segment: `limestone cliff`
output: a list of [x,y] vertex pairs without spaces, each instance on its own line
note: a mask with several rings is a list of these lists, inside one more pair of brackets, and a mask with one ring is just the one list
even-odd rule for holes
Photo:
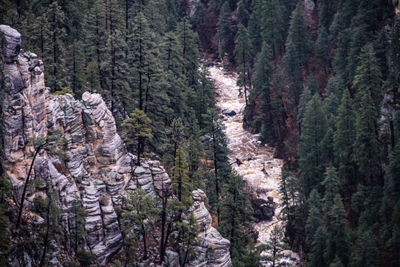
[[[154,197],[160,196],[161,190],[171,190],[171,181],[168,175],[158,161],[144,160],[141,166],[135,165],[136,157],[127,152],[123,141],[117,131],[114,118],[99,94],[84,93],[81,100],[76,100],[69,94],[57,96],[50,94],[49,88],[45,87],[43,62],[33,53],[20,51],[21,42],[20,35],[16,30],[4,25],[0,25],[0,81],[2,85],[2,164],[4,172],[13,185],[15,202],[19,203],[21,195],[33,157],[34,148],[31,143],[35,140],[48,136],[50,130],[57,129],[65,140],[63,151],[66,157],[61,157],[56,153],[43,149],[39,152],[33,165],[33,172],[30,177],[34,180],[38,179],[58,193],[56,203],[61,212],[61,224],[67,237],[70,231],[70,222],[74,215],[72,211],[74,201],[80,200],[85,210],[86,249],[93,253],[100,264],[106,264],[114,254],[121,250],[123,241],[116,210],[120,208],[122,200],[129,190],[135,190],[138,186]],[[204,205],[205,196],[199,197],[197,192],[194,197],[196,201],[193,209],[199,222],[206,217],[205,228],[201,229],[199,236],[199,254],[191,266],[230,266],[229,241],[221,237],[217,230],[211,227],[210,216]],[[46,196],[45,187],[29,187],[24,205],[22,223],[43,223],[43,219],[31,212],[33,199],[38,195]],[[21,264],[16,255],[10,256],[10,263],[16,266]],[[59,255],[49,255],[56,262]]]

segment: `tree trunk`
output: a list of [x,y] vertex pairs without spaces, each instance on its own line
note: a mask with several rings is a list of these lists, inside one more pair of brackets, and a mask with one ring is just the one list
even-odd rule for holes
[[27,188],[29,181],[30,176],[33,169],[34,163],[37,156],[41,149],[43,148],[44,144],[39,146],[38,147],[36,150],[30,166],[27,177],[25,183],[21,199],[18,215],[16,227],[16,229],[19,229],[21,218],[22,214],[23,206],[24,201]]

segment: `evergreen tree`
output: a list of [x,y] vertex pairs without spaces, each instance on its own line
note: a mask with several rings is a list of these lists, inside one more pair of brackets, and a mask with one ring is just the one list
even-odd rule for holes
[[227,237],[231,243],[230,250],[232,259],[238,258],[246,252],[252,242],[251,237],[251,226],[253,222],[253,216],[252,218],[253,211],[251,207],[249,190],[242,178],[235,174],[231,173],[226,177],[227,181],[224,185],[223,190],[224,197],[221,206],[221,216],[219,225],[219,229],[222,235]]
[[270,237],[266,244],[266,250],[268,251],[267,262],[269,262],[271,267],[280,266],[284,265],[286,263],[281,262],[281,261],[284,256],[285,255],[281,252],[286,249],[286,245],[283,241],[284,235],[283,229],[279,226],[275,225],[272,230],[270,236]]
[[218,44],[219,52],[219,57],[224,59],[226,52],[229,56],[231,45],[233,41],[233,34],[231,26],[231,10],[228,1],[225,1],[220,10],[220,13],[218,23],[217,33],[219,45]]
[[175,194],[180,202],[184,203],[187,207],[192,203],[191,194],[191,184],[190,179],[188,175],[188,166],[185,153],[182,146],[179,146],[176,153],[175,163],[171,170],[172,172],[173,189]]
[[356,130],[356,137],[354,145],[356,161],[359,167],[358,170],[362,178],[361,182],[365,185],[377,185],[381,177],[380,148],[377,132],[377,123],[378,113],[370,91],[366,90],[361,92],[361,98],[360,107],[355,126]]
[[307,28],[304,21],[303,15],[300,8],[296,8],[291,19],[290,24],[288,35],[285,46],[286,48],[286,53],[284,59],[284,64],[286,72],[290,79],[291,84],[290,87],[291,92],[294,97],[296,105],[298,104],[299,100],[300,90],[303,78],[302,77],[302,68],[307,68],[309,56],[310,56],[311,48],[307,32]]
[[65,69],[65,63],[64,59],[65,53],[65,37],[66,35],[64,27],[64,22],[65,18],[64,13],[59,6],[55,0],[49,6],[46,12],[47,24],[45,29],[44,40],[44,49],[43,58],[46,65],[46,81],[50,88],[52,88],[52,91],[57,91],[68,85],[66,80]]
[[359,60],[360,62],[357,68],[353,84],[357,89],[359,96],[361,96],[363,91],[368,91],[371,95],[377,110],[379,107],[383,97],[382,83],[381,74],[378,63],[375,56],[375,53],[372,46],[365,46],[362,50]]
[[243,25],[246,27],[248,26],[249,17],[249,13],[246,6],[246,2],[244,0],[240,0],[237,5],[237,21],[238,25],[242,24]]
[[313,188],[319,188],[319,184],[322,183],[325,164],[322,160],[323,153],[321,144],[326,132],[326,119],[319,95],[314,95],[307,105],[304,117],[304,121],[302,127],[302,133],[300,137],[299,152],[299,165],[300,179],[304,196],[308,197]]
[[142,153],[144,152],[144,148],[146,139],[151,139],[153,136],[150,124],[151,124],[151,121],[143,111],[136,108],[130,115],[130,117],[124,120],[121,127],[124,127],[126,132],[124,139],[127,145],[132,147],[135,143],[137,147],[137,164],[140,165],[140,161]]
[[361,230],[357,232],[357,237],[356,244],[352,251],[351,260],[350,258],[349,266],[354,267],[358,267],[369,266],[374,267],[378,266],[379,252],[375,241],[373,235],[370,231],[363,231]]
[[262,109],[261,136],[262,142],[268,141],[276,137],[274,134],[275,133],[274,129],[278,125],[274,125],[272,104],[271,101],[272,74],[273,69],[272,65],[270,61],[271,56],[270,49],[268,45],[264,43],[262,50],[257,56],[256,63],[254,69],[254,73],[252,78],[254,87],[250,94],[250,101],[253,103],[259,96],[262,100]]
[[285,39],[285,24],[283,14],[283,9],[282,2],[277,0],[272,0],[268,1],[261,1],[261,7],[260,27],[262,40],[268,44],[271,48],[274,57],[278,56],[283,50]]
[[341,187],[346,193],[346,195],[350,192],[354,192],[357,184],[356,174],[357,172],[357,168],[354,156],[354,149],[353,144],[356,136],[356,132],[354,127],[356,119],[353,102],[351,98],[348,90],[344,90],[342,99],[338,111],[336,123],[336,130],[334,136],[334,144],[335,162],[338,168],[338,174]]
[[320,61],[322,66],[324,67],[326,72],[329,69],[331,56],[330,55],[330,49],[329,36],[327,31],[325,27],[324,26],[320,26],[318,30],[318,38],[316,42],[316,53]]
[[326,232],[323,226],[320,226],[315,233],[313,238],[311,250],[309,254],[310,262],[309,266],[311,267],[315,267],[326,266],[326,264],[324,258],[324,250],[326,246]]
[[307,234],[306,241],[307,246],[310,248],[312,247],[314,238],[318,229],[322,224],[323,226],[323,217],[322,215],[320,201],[321,203],[321,198],[317,190],[313,189],[307,202],[307,203],[309,207],[307,219],[305,227],[306,233]]
[[237,37],[235,43],[235,58],[238,65],[237,70],[238,74],[238,78],[237,83],[240,89],[240,95],[242,95],[241,89],[243,88],[244,95],[246,106],[248,102],[248,91],[251,87],[250,68],[250,45],[249,36],[247,30],[241,23],[238,27],[238,32]]
[[151,196],[146,194],[144,190],[139,188],[134,191],[130,193],[126,200],[128,211],[123,214],[123,221],[125,229],[133,229],[136,234],[141,236],[141,239],[143,243],[143,260],[146,260],[148,256],[148,233],[151,231],[158,216],[159,211],[156,205],[154,198]]

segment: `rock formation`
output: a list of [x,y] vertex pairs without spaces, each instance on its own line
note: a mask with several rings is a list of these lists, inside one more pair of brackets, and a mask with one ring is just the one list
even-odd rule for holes
[[191,208],[198,223],[200,227],[199,240],[199,246],[195,248],[196,254],[196,259],[188,266],[211,266],[226,267],[232,265],[229,252],[230,243],[227,239],[223,238],[219,232],[215,228],[211,226],[212,218],[209,212],[205,206],[205,202],[207,199],[207,195],[201,190],[199,189],[192,192],[194,202]]
[[[81,101],[75,99],[69,94],[57,96],[50,94],[50,89],[45,87],[43,62],[33,53],[20,51],[21,41],[19,33],[8,26],[0,25],[0,81],[3,87],[2,106],[2,166],[14,189],[16,199],[20,199],[34,150],[33,141],[47,137],[52,129],[60,130],[65,141],[62,151],[66,157],[62,157],[57,153],[44,149],[40,151],[34,162],[32,180],[39,179],[58,193],[57,203],[61,211],[61,224],[68,237],[70,220],[74,215],[72,211],[74,201],[81,201],[86,212],[86,248],[92,252],[101,264],[106,263],[122,246],[122,237],[116,210],[129,190],[134,190],[138,187],[142,188],[149,194],[155,197],[163,190],[171,190],[171,180],[158,161],[143,160],[141,167],[136,165],[136,156],[127,152],[123,141],[117,131],[114,118],[99,94],[84,93]],[[204,222],[206,226],[200,234],[201,243],[198,248],[204,257],[198,259],[199,265],[193,263],[192,266],[230,266],[229,241],[223,239],[216,229],[211,226],[211,217],[204,205],[204,195],[195,191],[194,211],[200,223]],[[44,220],[38,216],[34,216],[28,209],[36,195],[46,196],[45,186],[28,189],[23,216],[23,222],[31,215],[40,225]]]

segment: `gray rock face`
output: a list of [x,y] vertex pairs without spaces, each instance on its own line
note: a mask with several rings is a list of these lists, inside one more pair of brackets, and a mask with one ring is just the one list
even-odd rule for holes
[[16,61],[20,50],[21,44],[21,37],[20,33],[16,30],[6,25],[0,25],[0,38],[1,56],[4,62],[7,63],[12,63]]
[[230,249],[230,243],[228,239],[223,238],[219,232],[211,225],[212,221],[212,218],[209,212],[205,206],[205,202],[207,199],[207,195],[201,190],[199,189],[192,192],[192,195],[194,202],[191,208],[199,226],[200,226],[198,240],[199,238],[199,244],[196,248],[195,246],[196,258],[188,265],[194,267],[203,266],[227,267],[232,265],[229,249]]
[[[14,187],[20,191],[25,182],[34,149],[31,144],[33,140],[47,135],[50,128],[58,129],[63,133],[66,143],[64,152],[67,156],[67,161],[45,150],[40,152],[34,163],[34,174],[30,177],[39,177],[59,193],[57,202],[61,212],[61,222],[68,235],[69,223],[73,218],[72,205],[75,200],[80,200],[87,212],[85,228],[88,234],[86,238],[87,247],[96,257],[99,262],[103,264],[122,247],[122,237],[115,210],[121,203],[122,198],[129,191],[139,187],[143,188],[150,194],[156,196],[163,183],[164,190],[170,190],[172,181],[157,161],[144,161],[141,167],[135,165],[136,157],[126,151],[125,146],[117,131],[114,118],[99,94],[84,93],[82,101],[75,100],[71,95],[54,96],[50,94],[49,88],[45,87],[42,61],[38,60],[36,55],[32,53],[19,54],[20,34],[7,26],[1,26],[0,30],[2,38],[2,56],[4,64],[0,65],[3,79],[0,81],[4,89],[2,112],[4,130],[2,164]],[[38,192],[29,192],[25,205],[30,206],[35,196],[40,194],[46,197],[45,190],[36,189]]]
[[[3,88],[2,115],[3,129],[2,166],[17,192],[21,192],[31,163],[34,150],[31,142],[37,138],[47,136],[50,129],[57,129],[62,132],[66,144],[63,150],[67,159],[44,149],[40,152],[34,163],[34,172],[31,177],[31,182],[35,179],[41,180],[58,192],[56,202],[61,211],[61,224],[65,230],[65,235],[69,236],[69,223],[74,217],[73,204],[76,200],[80,201],[87,213],[85,218],[87,235],[85,239],[86,248],[93,253],[100,264],[105,264],[122,246],[122,236],[118,221],[116,209],[121,207],[123,197],[131,190],[142,188],[149,194],[155,197],[161,195],[162,190],[171,190],[171,180],[158,161],[143,160],[141,166],[136,166],[136,156],[127,152],[123,141],[117,131],[114,118],[99,94],[84,93],[80,102],[68,94],[59,96],[52,95],[44,83],[43,63],[35,54],[28,52],[19,54],[20,34],[4,24],[0,29],[2,65],[0,61],[0,84]],[[203,256],[202,265],[191,266],[230,266],[229,243],[211,225],[211,217],[204,205],[205,194],[199,191],[196,203],[193,208],[199,220],[206,222],[206,227],[199,236],[202,241],[201,250]],[[46,197],[45,185],[29,191],[25,203],[27,207],[32,206],[33,199],[38,195]],[[23,214],[23,222],[29,215],[36,223],[44,220],[35,214]],[[209,253],[212,257],[205,258]]]

